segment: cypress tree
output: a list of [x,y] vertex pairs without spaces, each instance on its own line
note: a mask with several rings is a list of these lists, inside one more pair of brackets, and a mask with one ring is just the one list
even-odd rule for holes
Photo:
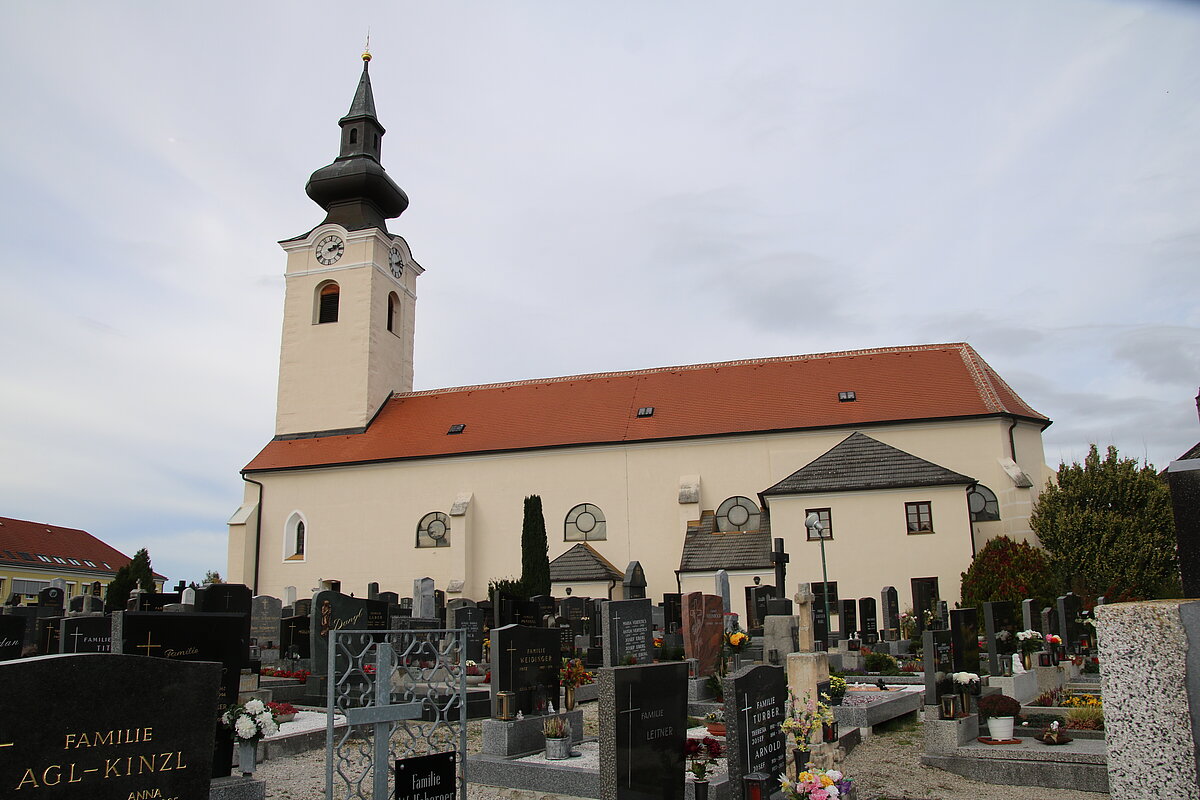
[[530,596],[550,594],[550,578],[547,535],[540,496],[534,495],[524,498],[524,515],[522,531],[522,566],[521,583]]

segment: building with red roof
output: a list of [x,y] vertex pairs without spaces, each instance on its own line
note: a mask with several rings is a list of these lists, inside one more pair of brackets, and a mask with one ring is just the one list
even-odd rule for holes
[[[650,597],[695,590],[712,592],[716,569],[729,571],[737,608],[743,587],[773,579],[769,539],[781,537],[790,556],[787,595],[802,581],[821,582],[819,548],[824,545],[831,587],[844,597],[877,596],[883,586],[935,585],[942,599],[953,600],[974,551],[992,536],[1033,539],[1027,518],[1046,475],[1041,434],[1051,421],[1031,407],[967,343],[927,344],[569,376],[412,392],[415,281],[423,271],[404,239],[388,232],[386,221],[402,212],[408,200],[380,167],[381,135],[366,65],[342,131],[340,156],[310,178],[308,193],[328,214],[312,231],[279,243],[288,254],[276,434],[244,468],[245,501],[230,520],[229,576],[261,593],[301,596],[334,585],[361,595],[371,583],[406,596],[413,580],[428,575],[452,596],[484,598],[489,580],[519,576],[523,497],[537,493],[543,500],[556,593],[621,597],[620,575],[632,560],[642,564]],[[814,538],[803,522],[813,513],[824,522],[825,534]]]

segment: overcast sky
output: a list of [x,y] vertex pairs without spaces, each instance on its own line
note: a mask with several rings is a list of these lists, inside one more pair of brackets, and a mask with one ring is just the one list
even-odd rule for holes
[[1141,2],[604,2],[275,2],[6,2],[0,37],[0,143],[3,390],[0,394],[0,515],[84,528],[129,554],[144,546],[171,581],[226,570],[225,522],[242,500],[239,470],[272,436],[285,259],[276,241],[309,231],[324,215],[302,192],[308,174],[334,158],[369,26],[385,167],[411,198],[410,210],[392,224],[427,271],[418,284],[416,389],[591,372],[928,342],[968,341],[1035,408],[1055,421],[1045,434],[1047,463],[1081,459],[1091,441],[1163,467],[1200,439],[1195,403],[1200,367],[1200,4]]

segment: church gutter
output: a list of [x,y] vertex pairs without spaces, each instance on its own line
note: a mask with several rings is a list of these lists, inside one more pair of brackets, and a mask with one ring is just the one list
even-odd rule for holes
[[255,484],[259,489],[259,494],[256,512],[254,559],[252,590],[254,595],[258,594],[261,539],[262,510],[265,489],[264,484],[248,477],[244,471],[241,478],[247,482]]

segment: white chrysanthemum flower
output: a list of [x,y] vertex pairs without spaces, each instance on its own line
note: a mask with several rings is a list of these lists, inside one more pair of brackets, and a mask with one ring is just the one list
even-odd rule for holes
[[256,715],[261,713],[265,710],[265,706],[262,701],[256,698],[254,698],[245,703],[245,710],[252,715]]
[[279,729],[277,724],[271,719],[269,715],[261,715],[258,719],[258,727],[264,736],[271,736],[277,733]]
[[842,780],[843,775],[840,771],[836,770],[829,770],[825,773],[829,778],[835,782]]
[[222,723],[227,726],[232,724],[231,713],[230,711],[227,711],[222,714],[221,719]]
[[239,738],[246,739],[250,739],[256,736],[258,732],[257,727],[249,717],[245,716],[240,716],[237,720],[234,726],[235,732]]

